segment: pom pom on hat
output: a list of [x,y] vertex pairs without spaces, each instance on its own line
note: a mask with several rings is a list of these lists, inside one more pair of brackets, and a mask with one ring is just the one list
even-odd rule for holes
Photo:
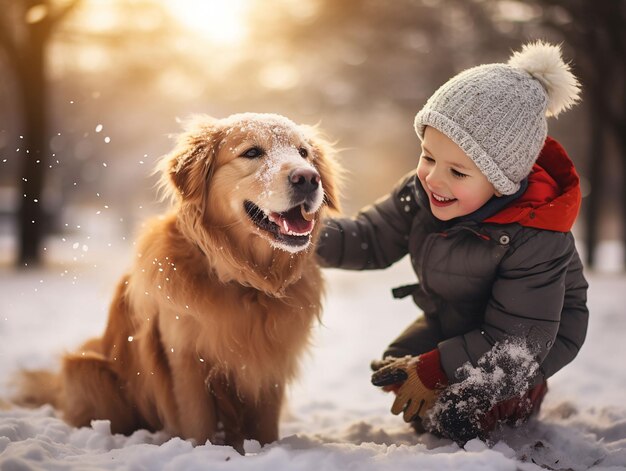
[[580,86],[578,81],[561,57],[560,47],[539,41],[524,46],[522,50],[513,54],[508,63],[485,64],[468,69],[451,78],[434,93],[415,117],[415,131],[423,141],[426,126],[436,128],[459,146],[476,165],[498,192],[505,195],[514,194],[520,187],[520,182],[529,175],[547,136],[547,116],[555,116],[573,106],[579,100]]
[[524,45],[521,51],[515,52],[508,61],[508,65],[526,71],[542,84],[547,93],[548,97],[546,116],[556,116],[576,104],[579,99],[580,85],[577,79],[571,72],[569,65],[564,62],[561,56],[561,50],[560,46],[548,44],[541,41]]

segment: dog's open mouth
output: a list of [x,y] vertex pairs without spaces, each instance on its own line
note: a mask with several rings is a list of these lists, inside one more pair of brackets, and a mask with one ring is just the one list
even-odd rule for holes
[[284,212],[279,213],[275,212],[266,213],[253,203],[249,201],[244,201],[244,208],[247,215],[257,227],[269,234],[278,242],[293,247],[305,246],[309,243],[311,234],[315,223],[314,214],[306,212],[303,205],[298,205]]

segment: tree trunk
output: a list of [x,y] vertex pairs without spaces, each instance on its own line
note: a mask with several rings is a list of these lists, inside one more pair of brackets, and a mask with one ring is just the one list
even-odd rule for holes
[[625,128],[619,135],[618,149],[621,155],[621,199],[620,197],[621,205],[621,212],[622,222],[621,226],[622,230],[623,266],[623,271],[626,271],[626,123],[621,125]]
[[24,135],[22,151],[22,165],[21,200],[18,219],[19,233],[19,266],[31,266],[41,264],[41,245],[45,228],[44,213],[42,209],[42,194],[45,172],[48,156],[48,142],[46,128],[47,107],[46,102],[45,58],[46,26],[40,23],[31,25],[28,29],[28,40],[27,53],[22,58],[21,65],[18,69],[18,82],[24,113]]
[[595,263],[595,253],[598,241],[598,228],[600,202],[602,197],[601,192],[602,169],[604,165],[605,155],[605,140],[603,134],[603,122],[600,115],[596,110],[597,107],[592,105],[590,115],[590,126],[591,130],[590,135],[588,163],[588,170],[590,191],[586,199],[585,222],[586,256],[586,264],[589,268],[593,268]]

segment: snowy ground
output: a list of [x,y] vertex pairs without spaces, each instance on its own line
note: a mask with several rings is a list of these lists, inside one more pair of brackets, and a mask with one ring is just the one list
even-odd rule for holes
[[[626,331],[626,278],[615,274],[589,274],[591,320],[587,342],[578,358],[550,381],[550,389],[539,419],[519,430],[505,430],[493,446],[474,439],[463,448],[430,435],[415,436],[401,420],[388,412],[392,398],[369,385],[369,364],[417,313],[410,300],[393,301],[388,289],[413,280],[406,263],[386,271],[365,273],[327,271],[328,292],[323,324],[317,328],[314,347],[304,362],[300,381],[291,389],[288,407],[283,418],[280,442],[261,449],[256,443],[246,443],[246,456],[239,456],[233,449],[209,444],[195,447],[181,439],[140,431],[130,437],[111,435],[107,421],[94,422],[90,428],[74,429],[61,422],[49,406],[34,411],[19,409],[0,410],[0,470],[69,469],[193,470],[198,469],[344,470],[348,469],[433,470],[535,470],[541,466],[553,469],[626,469],[626,408],[624,404],[626,343],[623,336]],[[102,330],[113,285],[130,260],[127,250],[113,245],[102,255],[95,255],[86,241],[57,241],[60,257],[52,260],[46,270],[17,272],[0,268],[0,380],[4,381],[20,367],[52,367],[61,353]],[[5,385],[0,386],[0,397],[7,394]]]

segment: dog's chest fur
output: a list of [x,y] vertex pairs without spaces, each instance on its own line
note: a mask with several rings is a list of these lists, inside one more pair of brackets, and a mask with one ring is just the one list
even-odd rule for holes
[[[312,325],[319,316],[321,307],[321,276],[319,268],[313,263],[303,264],[300,278],[277,297],[235,282],[225,283],[219,281],[217,276],[198,264],[198,253],[191,250],[177,253],[190,253],[189,258],[175,260],[163,253],[157,253],[146,246],[137,262],[142,268],[134,271],[127,292],[131,299],[134,322],[139,331],[150,328],[153,322],[157,323],[163,350],[166,356],[181,355],[205,369],[207,375],[218,373],[233,379],[242,394],[255,395],[257,391],[293,378],[297,371],[297,359],[308,344]],[[167,237],[167,230],[155,232]],[[172,246],[171,240],[167,243],[155,246]]]

